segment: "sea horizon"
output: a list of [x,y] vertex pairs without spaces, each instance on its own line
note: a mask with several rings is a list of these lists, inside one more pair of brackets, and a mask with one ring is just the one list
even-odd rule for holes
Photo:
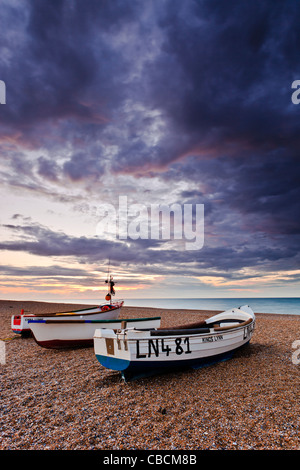
[[[170,309],[203,310],[226,310],[235,307],[239,307],[243,305],[249,305],[255,313],[289,314],[290,315],[300,315],[300,297],[233,297],[231,298],[139,298],[130,298],[124,299],[124,306],[129,307],[145,307]],[[105,303],[100,298],[98,299],[84,299],[36,300],[43,302],[84,304],[93,305]]]

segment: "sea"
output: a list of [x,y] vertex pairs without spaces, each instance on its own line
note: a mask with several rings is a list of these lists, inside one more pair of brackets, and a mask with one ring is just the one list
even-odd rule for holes
[[[156,298],[140,299],[132,298],[124,299],[124,306],[145,307],[172,309],[205,310],[218,310],[223,311],[234,307],[238,307],[244,305],[249,305],[255,313],[268,313],[279,314],[300,315],[300,298],[290,297],[288,298],[190,298],[186,299],[182,298]],[[96,299],[72,299],[62,300],[67,303],[83,303],[95,305],[98,303]]]

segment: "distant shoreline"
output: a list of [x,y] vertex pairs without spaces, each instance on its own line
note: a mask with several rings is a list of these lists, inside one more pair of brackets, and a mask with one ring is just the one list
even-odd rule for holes
[[[198,298],[183,299],[177,298],[124,299],[124,306],[132,308],[134,307],[143,308],[157,308],[166,310],[197,311],[201,312],[206,311],[222,311],[241,306],[246,304],[250,306],[255,313],[273,314],[280,315],[300,315],[300,298],[296,297],[267,298],[208,298],[204,299]],[[7,302],[15,305],[20,304],[37,306],[39,303],[47,305],[55,311],[61,310],[61,308],[72,310],[77,308],[100,305],[106,302],[101,293],[98,299],[63,299],[55,301],[53,300],[23,300],[1,299],[0,302]],[[120,299],[122,296],[116,295],[116,299]]]
[[[0,310],[5,309],[7,314],[14,315],[19,314],[23,308],[25,313],[39,313],[37,312],[47,313],[67,311],[83,308],[87,306],[95,305],[95,306],[100,304],[100,302],[92,304],[82,303],[55,302],[49,301],[14,300],[6,300],[0,299]],[[161,311],[165,313],[172,312],[177,314],[181,312],[186,315],[191,314],[197,314],[202,315],[211,314],[225,310],[226,309],[204,309],[182,308],[174,308],[142,306],[130,306],[125,303],[122,311],[130,311],[134,312],[134,317],[139,314],[139,311]],[[257,315],[262,316],[268,315],[279,317],[297,317],[297,314],[266,312],[253,312]]]

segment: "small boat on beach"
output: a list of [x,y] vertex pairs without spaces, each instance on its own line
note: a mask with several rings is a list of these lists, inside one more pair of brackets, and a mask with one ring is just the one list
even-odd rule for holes
[[21,310],[21,314],[11,316],[11,328],[14,333],[18,333],[25,337],[31,335],[31,330],[30,321],[35,320],[53,320],[57,321],[74,320],[84,319],[85,320],[112,320],[118,318],[121,309],[124,303],[123,300],[112,301],[112,295],[115,295],[114,285],[116,285],[111,275],[110,278],[105,281],[105,283],[109,284],[109,291],[104,298],[109,302],[99,306],[90,307],[72,311],[48,313],[24,313],[24,309]]
[[94,336],[94,352],[100,364],[109,369],[120,371],[126,381],[133,379],[184,368],[198,368],[231,358],[235,351],[249,343],[253,333],[255,324],[255,316],[251,308],[246,306],[231,309],[215,315],[204,321],[170,328],[140,329],[129,326],[120,330],[96,328]]
[[140,329],[147,328],[159,328],[161,317],[149,317],[147,318],[119,319],[103,319],[99,320],[91,319],[65,319],[61,320],[53,319],[30,319],[29,324],[34,338],[38,345],[45,348],[56,349],[93,346],[93,336],[97,328],[108,329],[111,331],[123,329],[125,322],[132,328]]
[[93,320],[116,319],[118,316],[123,305],[123,301],[117,301],[112,303],[73,311],[35,314],[25,313],[23,309],[20,315],[13,315],[11,318],[11,328],[14,333],[20,334],[23,336],[29,336],[31,333],[31,327],[30,323],[33,320],[54,320],[58,322],[66,320],[79,320],[77,319]]

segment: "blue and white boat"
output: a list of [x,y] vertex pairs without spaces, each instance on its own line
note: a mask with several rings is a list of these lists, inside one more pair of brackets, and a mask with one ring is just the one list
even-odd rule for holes
[[251,308],[246,306],[231,309],[213,316],[206,320],[201,322],[169,328],[140,329],[130,327],[130,323],[120,330],[106,329],[96,329],[94,336],[94,349],[96,357],[101,365],[109,369],[120,371],[126,381],[137,378],[189,367],[198,368],[223,360],[231,358],[235,351],[249,343],[253,333],[255,324],[255,316]]

